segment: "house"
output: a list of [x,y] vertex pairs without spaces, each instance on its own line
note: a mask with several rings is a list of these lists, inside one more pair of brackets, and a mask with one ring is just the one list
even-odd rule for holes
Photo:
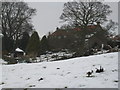
[[59,50],[60,49],[64,49],[69,48],[69,46],[74,42],[72,41],[76,41],[78,37],[77,34],[74,34],[78,31],[74,31],[71,29],[63,30],[65,29],[58,29],[50,35],[48,37],[48,41],[51,48],[58,49]]
[[113,39],[114,42],[115,40],[115,46],[119,46],[117,47],[120,48],[120,34],[116,35]]
[[21,57],[25,55],[25,53],[22,49],[18,48],[16,48],[14,52],[14,57]]
[[118,42],[120,42],[120,34],[118,35],[116,35],[113,39]]
[[[63,49],[67,49],[71,48],[69,49],[80,47],[81,39],[81,34],[82,30],[85,30],[81,28],[84,28],[82,27],[75,27],[77,28],[65,29],[61,29],[57,28],[56,31],[49,35],[48,38],[49,44],[52,48],[60,50]],[[89,25],[87,28],[86,36],[86,40],[84,41],[88,42],[88,47],[90,48],[97,43],[99,46],[103,44],[107,44],[107,40],[105,38],[103,32],[104,34],[104,31],[100,25],[99,21],[97,24],[98,25]],[[88,40],[89,38],[89,42]]]

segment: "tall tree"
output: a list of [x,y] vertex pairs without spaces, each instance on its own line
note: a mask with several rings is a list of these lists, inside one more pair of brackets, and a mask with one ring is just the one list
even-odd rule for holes
[[39,51],[40,40],[39,37],[38,33],[35,31],[34,32],[31,36],[28,43],[26,50],[28,55],[37,56],[37,55]]
[[[6,54],[9,52],[12,52],[13,51],[13,47],[14,43],[13,39],[10,38],[6,36],[3,36],[2,39],[2,48],[3,54]],[[6,52],[7,53],[5,53],[5,52]]]
[[86,2],[77,1],[73,2],[68,2],[64,4],[64,7],[62,15],[60,16],[60,20],[61,19],[66,22],[70,23],[76,26],[83,26],[83,25],[85,26],[93,24],[97,22],[103,22],[107,20],[107,15],[109,15],[112,11],[110,10],[110,6],[103,4],[100,2]]
[[28,32],[24,32],[22,38],[21,40],[20,38],[20,45],[19,43],[20,46],[19,47],[23,50],[25,51],[28,44],[29,39],[30,37]]
[[40,47],[40,54],[42,54],[49,50],[49,46],[48,41],[46,36],[43,36],[42,40],[41,38]]
[[[92,35],[90,36],[96,35],[97,32],[96,31],[94,32],[90,32],[88,27],[89,25],[93,25],[98,22],[102,23],[106,21],[107,21],[107,17],[112,11],[110,10],[110,6],[104,4],[100,2],[86,2],[77,1],[73,2],[68,2],[64,4],[64,7],[63,12],[60,17],[60,19],[64,21],[65,22],[66,22],[73,27],[76,27],[81,29],[81,32],[79,33],[80,41],[80,50],[77,51],[80,51],[81,54],[83,54],[85,50],[86,39],[88,39],[91,37],[88,38],[88,35]],[[98,24],[99,29],[98,32],[99,34],[99,30],[102,30]]]
[[8,37],[9,39],[13,39],[14,41],[14,49],[17,47],[17,43],[19,42],[17,42],[21,37],[23,33],[23,32],[27,31],[25,32],[29,32],[33,30],[33,27],[31,23],[31,17],[36,13],[36,9],[34,9],[28,6],[28,4],[24,2],[2,2],[2,13],[0,17],[2,18],[1,23],[2,21],[2,35],[3,33],[4,37]]

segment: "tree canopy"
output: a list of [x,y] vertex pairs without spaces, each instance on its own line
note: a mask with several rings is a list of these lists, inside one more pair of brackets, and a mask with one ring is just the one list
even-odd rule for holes
[[[64,4],[63,12],[62,13],[60,17],[60,19],[67,23],[70,27],[75,28],[76,28],[76,27],[81,29],[81,31],[79,33],[79,48],[77,50],[80,55],[83,55],[86,50],[91,48],[89,48],[90,46],[89,41],[91,40],[95,42],[95,41],[91,39],[93,39],[103,41],[104,38],[104,42],[105,41],[107,37],[105,36],[107,35],[106,30],[103,29],[100,25],[100,23],[103,23],[107,21],[107,17],[112,11],[110,10],[110,6],[102,3],[100,2],[87,2],[75,1],[73,2],[68,2]],[[89,26],[94,26],[96,24],[95,28],[91,29],[90,30]]]
[[30,36],[29,35],[27,32],[24,32],[22,38],[21,37],[19,47],[23,50],[25,51],[29,41]]
[[28,4],[24,2],[2,2],[2,14],[0,15],[2,24],[2,34],[5,35],[3,36],[8,38],[14,40],[14,50],[17,46],[18,41],[17,43],[17,41],[22,37],[24,31],[25,32],[29,32],[33,30],[33,25],[31,23],[31,18],[34,14],[35,16],[36,10],[37,9],[34,9],[28,6]]
[[96,23],[97,22],[101,22],[101,23],[107,20],[107,16],[113,11],[110,10],[110,6],[104,4],[100,2],[87,2],[75,1],[73,2],[68,2],[64,4],[64,7],[62,15],[60,16],[60,20],[61,19],[66,22],[75,26],[80,26],[85,25],[85,26]]
[[29,40],[26,50],[29,56],[30,55],[36,56],[37,55],[39,50],[40,40],[38,33],[35,31],[34,31]]
[[44,35],[41,40],[40,43],[40,54],[42,54],[49,50],[50,49],[49,46],[47,37]]

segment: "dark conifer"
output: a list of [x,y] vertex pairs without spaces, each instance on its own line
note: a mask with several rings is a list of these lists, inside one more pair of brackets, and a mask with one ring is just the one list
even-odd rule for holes
[[31,36],[28,43],[27,48],[26,50],[28,55],[37,56],[39,49],[39,45],[40,41],[38,33],[35,31],[34,32]]
[[40,52],[39,50],[40,54],[46,53],[44,52],[49,51],[49,46],[48,41],[46,36],[43,36],[43,37],[40,43]]
[[19,46],[21,49],[25,51],[30,37],[28,33],[26,32],[24,32],[21,40],[20,41],[20,46]]

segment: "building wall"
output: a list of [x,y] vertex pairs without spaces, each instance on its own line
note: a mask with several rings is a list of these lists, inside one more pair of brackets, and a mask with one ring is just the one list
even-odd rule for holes
[[[49,43],[49,44],[52,48],[57,49],[65,49],[69,48],[67,49],[71,48],[69,49],[80,47],[81,42],[80,39],[81,41],[79,33],[80,35],[81,31],[71,30],[66,30],[66,33],[65,31],[61,32],[63,31],[61,30],[62,31],[58,30],[56,31],[55,31],[53,35],[49,36],[49,41],[48,39]],[[93,47],[95,43],[97,43],[99,48],[101,45],[102,44],[107,44],[107,40],[105,38],[103,33],[105,32],[102,32],[102,29],[100,25],[97,26],[96,26],[92,28],[91,27],[93,26],[90,27],[87,33],[91,34],[97,32],[97,34],[89,39],[88,43],[89,44],[85,46],[88,47],[90,48]]]

